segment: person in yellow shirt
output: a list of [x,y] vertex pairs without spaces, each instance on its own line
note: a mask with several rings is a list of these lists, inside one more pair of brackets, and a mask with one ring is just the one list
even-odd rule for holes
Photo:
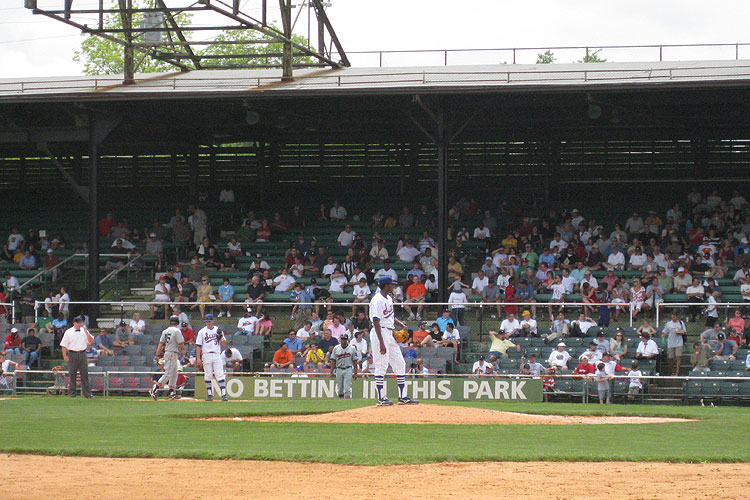
[[492,340],[488,356],[496,356],[498,359],[503,358],[508,358],[507,350],[515,347],[520,353],[520,346],[507,339],[504,331],[496,332],[498,331],[489,331],[489,335],[491,336]]
[[310,347],[307,351],[305,358],[304,365],[303,363],[304,370],[308,370],[311,365],[315,366],[319,369],[322,370],[324,366],[325,355],[321,349],[319,349],[317,343],[313,341],[310,345]]
[[506,237],[501,241],[501,245],[507,247],[511,247],[516,248],[518,243],[516,237],[512,234],[514,233],[508,233]]

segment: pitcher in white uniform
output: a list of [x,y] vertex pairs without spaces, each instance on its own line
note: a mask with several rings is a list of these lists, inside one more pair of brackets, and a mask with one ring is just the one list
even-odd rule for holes
[[203,317],[206,324],[198,333],[195,341],[196,347],[196,366],[198,370],[203,370],[207,393],[206,401],[213,401],[213,392],[211,380],[215,377],[220,387],[222,401],[227,401],[226,387],[224,367],[221,361],[221,356],[222,346],[226,345],[227,341],[218,327],[213,324],[214,318],[212,314],[207,314]]
[[405,329],[404,324],[395,317],[393,301],[391,294],[396,284],[389,275],[379,277],[378,284],[381,290],[371,299],[369,309],[370,319],[373,325],[371,332],[372,351],[377,394],[377,406],[386,406],[394,404],[386,397],[384,386],[385,373],[390,365],[396,375],[399,392],[398,404],[415,404],[419,402],[406,396],[405,379],[405,362],[399,346],[393,336],[394,325]]

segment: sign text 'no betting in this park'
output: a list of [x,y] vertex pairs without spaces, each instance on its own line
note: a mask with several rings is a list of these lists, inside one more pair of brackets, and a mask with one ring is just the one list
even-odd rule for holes
[[[441,400],[445,401],[474,400],[527,401],[537,402],[542,400],[542,382],[537,379],[491,379],[469,378],[450,378],[448,379],[411,379],[406,382],[409,395],[421,400]],[[335,380],[327,378],[285,377],[248,377],[232,377],[227,379],[227,395],[233,399],[328,399],[337,397]],[[358,379],[353,382],[353,397],[359,399],[375,399],[375,381],[367,379]],[[397,395],[395,380],[386,380],[388,394]],[[206,392],[204,384],[196,384],[196,397],[200,398],[205,397]]]

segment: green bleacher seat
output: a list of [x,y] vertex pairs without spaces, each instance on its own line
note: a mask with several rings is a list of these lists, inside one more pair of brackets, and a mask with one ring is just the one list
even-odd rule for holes
[[732,382],[720,382],[720,391],[722,395],[733,396],[738,395],[739,391],[738,383]]

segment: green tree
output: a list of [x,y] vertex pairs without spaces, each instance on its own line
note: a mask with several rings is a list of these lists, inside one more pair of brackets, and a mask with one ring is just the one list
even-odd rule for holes
[[[124,53],[123,46],[110,40],[98,36],[85,34],[80,49],[74,53],[73,60],[84,63],[84,73],[89,75],[118,74],[124,71]],[[281,42],[259,43],[216,45],[209,45],[196,55],[228,55],[242,53],[252,54],[273,53],[281,53],[283,49]],[[135,72],[141,73],[174,71],[175,66],[142,52],[135,51]],[[203,60],[203,66],[221,66],[271,64],[281,64],[281,57],[258,58],[248,57],[246,58],[220,58]],[[262,33],[252,30],[224,30],[214,39],[218,41],[258,41],[268,39]],[[109,28],[121,29],[123,25],[119,13],[105,16],[104,25]],[[189,26],[192,18],[188,12],[174,16],[179,26]],[[314,58],[307,56],[297,56],[293,59],[295,64],[314,63]],[[153,2],[149,0],[134,0],[133,7],[153,7]],[[132,26],[140,26],[143,19],[142,13],[133,14]],[[293,35],[294,42],[307,47],[307,40],[304,36]],[[170,41],[175,34],[165,31],[162,37],[163,41]],[[177,53],[187,54],[182,45],[175,45]],[[124,40],[124,33],[112,33],[111,36]],[[191,32],[183,32],[189,41]],[[176,51],[171,47],[161,47],[172,52]],[[160,52],[156,47],[153,52]]]
[[[258,43],[219,45],[208,45],[200,55],[227,55],[243,53],[248,54],[262,54],[266,53],[279,54],[283,51],[283,44],[279,42],[272,42],[268,43]],[[248,57],[239,58],[204,59],[204,65],[219,66],[273,64],[281,64],[282,60],[281,56],[265,57]],[[214,39],[219,42],[228,41],[253,41],[268,40],[267,36],[257,31],[251,30],[226,30]],[[309,56],[294,56],[294,64],[314,63],[314,59]],[[307,46],[307,41],[305,37],[292,34],[293,41],[300,45]]]
[[598,49],[594,51],[589,51],[587,55],[583,59],[576,61],[579,63],[596,63],[607,62],[607,59],[601,58],[599,55],[602,49]]
[[537,58],[536,64],[550,64],[555,62],[556,58],[551,50],[548,50],[543,53],[538,53]]
[[[73,60],[84,63],[84,73],[90,75],[115,74],[122,73],[124,69],[124,50],[123,46],[110,40],[98,36],[85,34],[80,49],[74,53]],[[174,66],[168,63],[155,59],[140,51],[135,51],[135,71],[139,73],[162,72],[173,70]],[[123,25],[120,14],[105,15],[104,24],[107,28],[121,29]],[[183,13],[176,16],[177,22],[182,26],[190,24],[191,19],[189,13]],[[134,8],[141,8],[152,7],[151,3],[145,0],[136,0],[132,3]],[[132,26],[140,26],[143,19],[143,13],[137,13],[133,15]],[[123,33],[110,33],[109,35],[124,41],[125,37]],[[165,31],[164,37],[168,36]],[[181,48],[180,52],[185,53]]]

